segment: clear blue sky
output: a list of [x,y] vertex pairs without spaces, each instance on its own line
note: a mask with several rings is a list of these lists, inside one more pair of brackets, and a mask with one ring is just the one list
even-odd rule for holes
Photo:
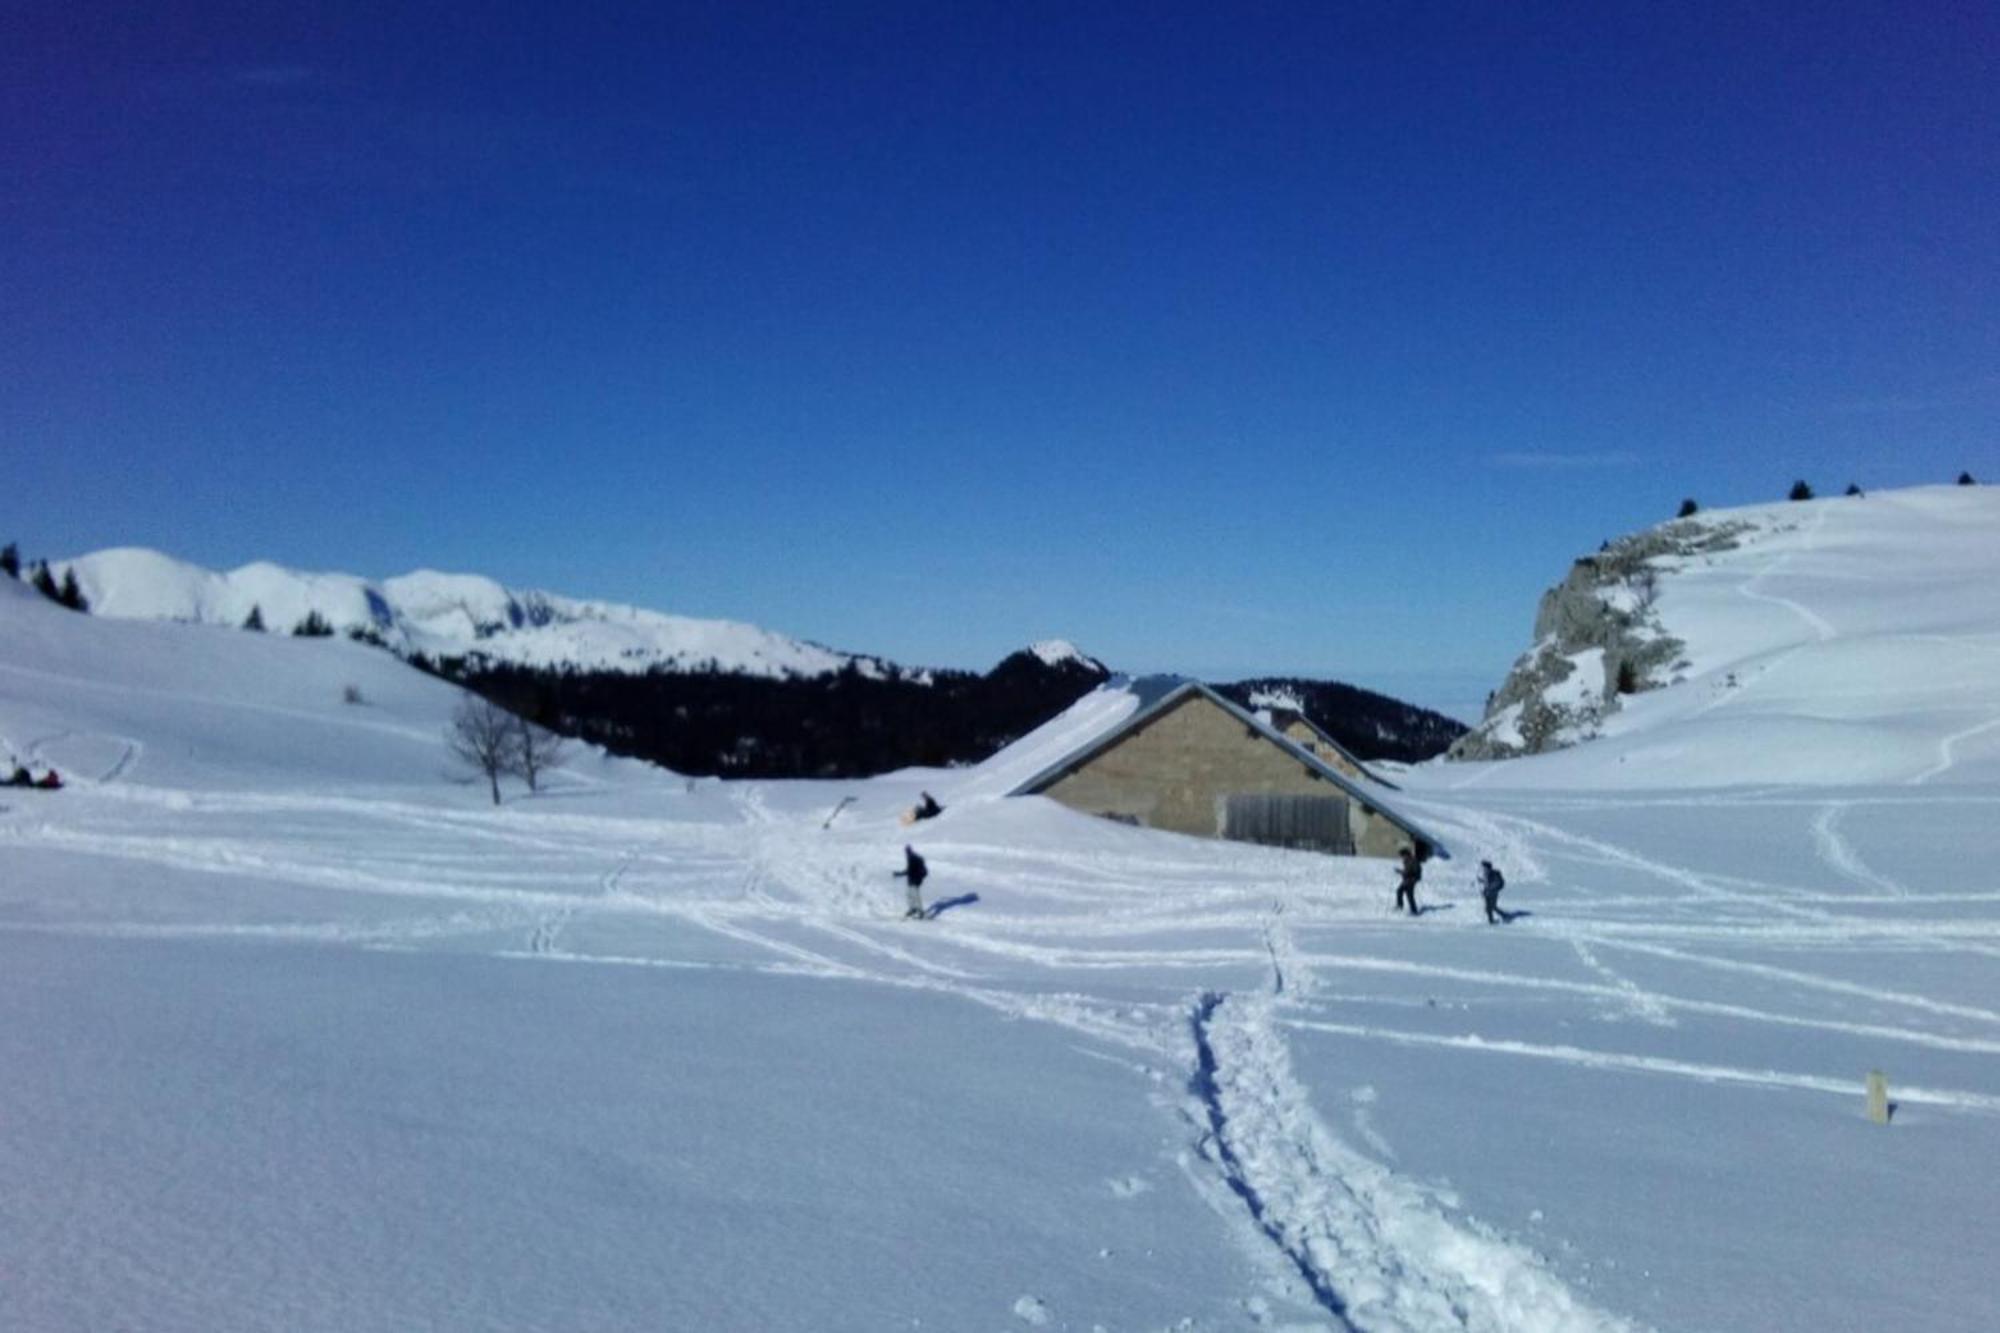
[[0,533],[36,556],[139,543],[223,568],[258,558],[381,576],[424,565],[771,628],[913,662],[983,667],[1028,639],[1062,634],[1120,667],[1320,674],[1467,707],[1525,646],[1535,597],[1576,555],[1676,508],[1778,499],[1797,476],[1827,491],[2000,472],[2000,19],[1991,5],[1574,5],[930,3],[456,5],[14,2],[0,37]]

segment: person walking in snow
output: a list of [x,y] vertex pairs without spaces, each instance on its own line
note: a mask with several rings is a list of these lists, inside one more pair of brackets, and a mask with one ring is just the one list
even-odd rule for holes
[[927,876],[927,867],[923,858],[906,844],[905,848],[906,860],[905,870],[892,873],[906,880],[908,907],[905,916],[911,919],[924,919],[926,915],[920,892],[921,886]]
[[1415,888],[1422,875],[1421,862],[1414,847],[1405,845],[1400,851],[1399,878],[1394,907],[1401,909],[1406,903],[1411,916],[1420,915],[1415,898]]
[[1481,860],[1477,881],[1489,924],[1503,923],[1506,915],[1497,908],[1498,897],[1505,884],[1503,874],[1488,860]]

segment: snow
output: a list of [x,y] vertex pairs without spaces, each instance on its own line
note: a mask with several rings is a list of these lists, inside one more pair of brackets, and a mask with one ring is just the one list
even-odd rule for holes
[[262,562],[219,574],[144,548],[118,548],[56,563],[58,571],[74,571],[94,614],[112,618],[184,621],[238,627],[258,608],[269,631],[286,633],[316,611],[339,633],[366,629],[402,653],[446,657],[475,655],[517,665],[633,671],[715,669],[764,676],[820,676],[856,663],[868,675],[881,675],[881,664],[737,622],[698,619],[533,591],[513,591],[484,576],[420,571],[375,583],[347,574],[305,573]]
[[1050,639],[1036,642],[1030,646],[1029,652],[1047,666],[1058,666],[1071,662],[1076,662],[1089,666],[1097,666],[1095,660],[1087,656],[1071,642],[1061,639]]
[[[1157,834],[1002,794],[1137,707],[1129,690],[1104,687],[982,766],[849,782],[697,782],[587,752],[533,797],[451,781],[440,735],[457,693],[358,644],[72,615],[0,579],[0,741],[11,756],[57,763],[72,786],[0,798],[0,1328],[758,1328],[1981,1330],[2000,1320],[1988,1240],[2000,1226],[2000,894],[1979,875],[2000,853],[2000,686],[1978,668],[2000,644],[2000,512],[1971,487],[1772,507],[1744,546],[1663,576],[1658,610],[1690,647],[1688,679],[1613,716],[1602,739],[1536,760],[1400,769],[1409,811],[1472,856],[1426,873],[1420,920],[1391,915],[1392,866]],[[899,921],[901,844],[927,857],[933,921]],[[1507,874],[1506,927],[1486,926],[1468,870],[1487,856]],[[1862,1116],[1866,1072],[1885,1070],[1897,1111],[1886,1128]],[[922,789],[947,808],[913,830],[897,818]]]
[[1550,704],[1583,713],[1600,709],[1604,702],[1604,649],[1590,648],[1566,657],[1570,670],[1568,675],[1544,692],[1543,697]]
[[1525,705],[1519,701],[1506,705],[1489,719],[1489,733],[1497,743],[1511,747],[1520,747],[1525,741],[1519,726]]
[[1277,710],[1288,710],[1294,712],[1304,712],[1304,706],[1296,690],[1289,687],[1255,690],[1249,695],[1249,706],[1254,710],[1270,711]]
[[[1452,765],[1452,782],[1513,786],[1723,787],[1775,783],[1984,783],[2000,778],[2000,492],[1987,487],[1940,486],[1703,513],[1700,523],[1745,528],[1737,548],[1681,561],[1664,561],[1655,611],[1667,632],[1685,643],[1684,664],[1667,687],[1627,697],[1601,722],[1601,736],[1571,749],[1495,764]],[[1579,674],[1595,687],[1602,679],[1585,662]]]

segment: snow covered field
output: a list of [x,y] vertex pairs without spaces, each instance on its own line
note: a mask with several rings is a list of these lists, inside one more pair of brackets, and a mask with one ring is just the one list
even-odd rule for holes
[[[1699,654],[1687,682],[1641,700],[1590,746],[1524,762],[1410,769],[1403,804],[1455,852],[1426,872],[1421,921],[1390,916],[1391,866],[1158,835],[997,794],[1132,703],[1106,691],[979,769],[842,783],[698,783],[596,756],[494,811],[480,788],[448,782],[440,735],[454,692],[356,644],[72,616],[0,583],[0,749],[63,768],[71,789],[0,797],[0,1328],[191,1329],[1991,1329],[2000,1319],[1991,1271],[2000,1197],[2000,673],[1975,667],[2000,651],[2000,509],[1984,491],[1933,490],[1774,508],[1758,539],[1664,582],[1661,612]],[[903,841],[928,857],[935,921],[899,921]],[[1481,855],[1507,871],[1509,926],[1486,926],[1470,878]],[[1863,1118],[1863,1077],[1889,1074],[1894,1123]],[[948,811],[909,830],[896,817],[923,787]]]

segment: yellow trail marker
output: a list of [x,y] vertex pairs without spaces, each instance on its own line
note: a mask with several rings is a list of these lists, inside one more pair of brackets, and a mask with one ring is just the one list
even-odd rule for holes
[[1885,1125],[1890,1122],[1890,1115],[1886,1075],[1880,1071],[1871,1071],[1867,1076],[1867,1118],[1872,1122]]

